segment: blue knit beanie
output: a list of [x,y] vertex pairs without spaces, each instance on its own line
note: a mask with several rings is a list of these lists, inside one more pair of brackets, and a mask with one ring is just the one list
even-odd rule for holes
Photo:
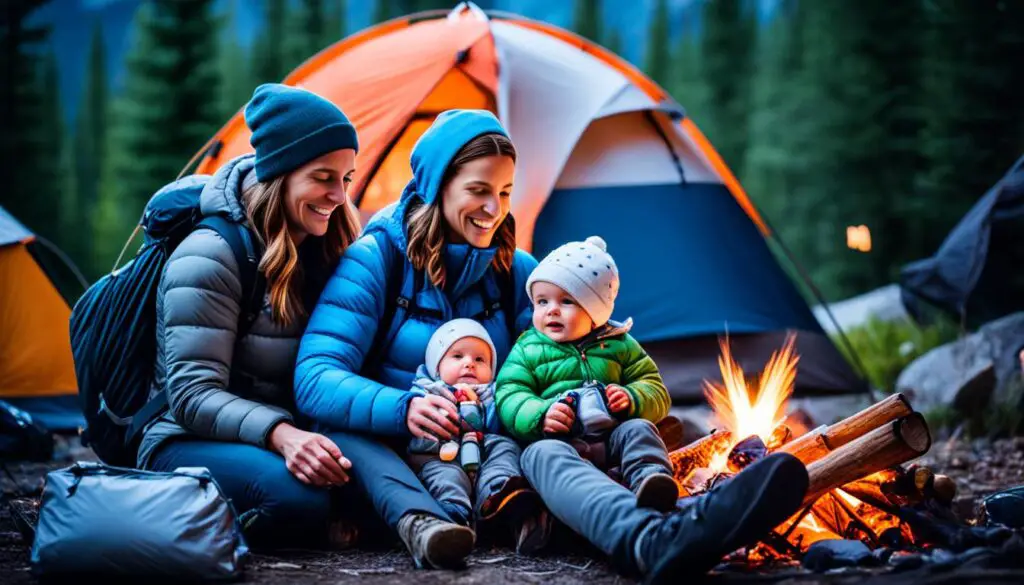
[[343,112],[333,103],[307,90],[280,84],[263,84],[256,88],[244,111],[245,120],[252,134],[249,142],[255,150],[255,170],[258,181],[265,182],[292,171],[329,152],[342,149],[358,149],[357,135],[355,129]]

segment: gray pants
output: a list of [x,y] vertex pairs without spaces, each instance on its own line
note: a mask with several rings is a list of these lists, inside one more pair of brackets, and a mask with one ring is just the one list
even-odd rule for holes
[[550,439],[536,442],[525,448],[522,459],[523,472],[554,516],[605,553],[619,570],[626,573],[635,572],[634,545],[637,537],[647,524],[662,517],[658,511],[638,508],[633,490],[651,473],[671,473],[666,448],[654,424],[644,419],[633,419],[623,423],[613,430],[607,442],[608,465],[620,465],[623,478],[630,490],[614,481],[591,463],[583,459],[572,445],[563,441]]
[[434,456],[424,463],[417,474],[428,491],[455,522],[465,525],[470,525],[485,500],[502,488],[509,478],[523,476],[520,464],[521,451],[518,445],[510,438],[494,434],[485,434],[483,444],[483,460],[479,468],[475,490],[467,473],[456,463],[444,462]]

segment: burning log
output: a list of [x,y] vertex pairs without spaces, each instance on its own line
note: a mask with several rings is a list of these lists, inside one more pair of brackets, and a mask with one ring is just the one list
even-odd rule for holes
[[910,415],[913,411],[907,399],[901,394],[897,393],[831,426],[821,426],[782,446],[778,451],[790,453],[808,465],[824,457],[833,451],[864,436],[874,430],[890,422]]
[[722,430],[717,430],[683,448],[670,452],[669,457],[676,479],[681,482],[695,469],[707,466],[715,454],[728,449],[732,443],[732,436],[730,432]]
[[931,440],[925,419],[918,412],[883,425],[852,441],[832,450],[827,455],[807,465],[810,482],[805,502],[809,504],[828,491],[886,468],[903,463],[924,454],[930,448]]

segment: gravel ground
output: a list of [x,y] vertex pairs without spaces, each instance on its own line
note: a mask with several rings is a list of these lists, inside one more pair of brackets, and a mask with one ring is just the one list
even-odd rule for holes
[[[570,584],[603,585],[631,581],[617,576],[598,556],[583,549],[566,534],[556,541],[558,552],[538,558],[517,557],[509,549],[495,548],[480,550],[470,557],[466,571],[416,571],[407,554],[399,547],[384,550],[335,553],[300,551],[283,551],[273,556],[253,555],[242,582],[256,584],[330,583],[347,582],[430,585],[443,583],[474,584],[506,583],[555,585]],[[965,521],[974,520],[981,497],[1011,486],[1024,484],[1024,438],[991,442],[954,440],[936,443],[929,454],[919,462],[955,479],[959,490],[954,510]],[[965,567],[939,572],[892,573],[886,569],[840,571],[823,574],[808,573],[795,564],[750,572],[728,570],[712,573],[706,580],[711,583],[756,582],[859,585],[866,583],[927,585],[945,583],[1024,583],[1024,570],[999,570]],[[0,583],[12,585],[35,583],[28,566],[28,549],[14,524],[8,506],[0,506]],[[0,484],[6,494],[38,490],[47,471],[67,465],[70,460],[86,458],[89,454],[71,444],[62,444],[58,452],[61,462],[46,464],[9,464]]]

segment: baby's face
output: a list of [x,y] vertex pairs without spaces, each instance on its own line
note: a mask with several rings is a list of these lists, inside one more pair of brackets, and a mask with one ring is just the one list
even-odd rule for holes
[[453,386],[457,384],[489,384],[493,379],[491,348],[485,341],[475,337],[463,337],[450,347],[440,361],[438,367],[439,376],[443,382]]
[[533,324],[536,329],[548,336],[552,340],[560,343],[577,341],[585,336],[594,329],[594,324],[588,313],[563,289],[553,284],[539,281],[533,284],[531,290],[533,301]]

